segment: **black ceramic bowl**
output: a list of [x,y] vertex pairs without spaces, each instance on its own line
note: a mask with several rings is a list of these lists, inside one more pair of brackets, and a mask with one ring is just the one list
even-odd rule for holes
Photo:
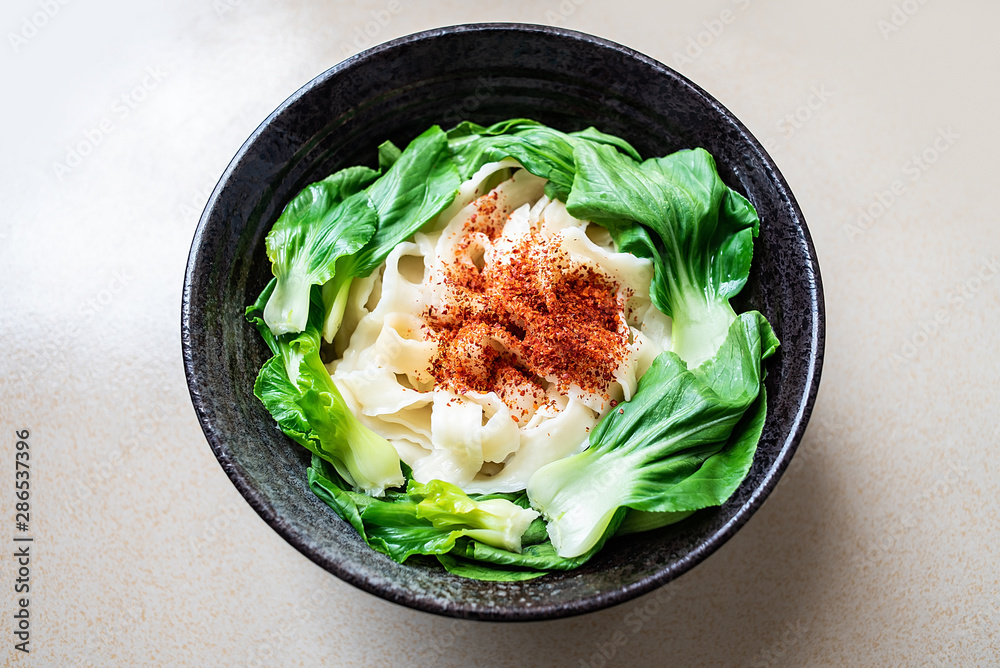
[[[727,109],[697,86],[664,65],[620,45],[568,30],[529,25],[491,24],[442,28],[391,41],[344,61],[303,86],[266,119],[237,153],[211,196],[195,234],[186,272],[182,310],[183,355],[191,397],[208,441],[226,473],[260,516],[301,552],[327,570],[359,588],[413,608],[457,617],[491,620],[551,619],[597,610],[648,592],[692,568],[730,538],[763,502],[788,464],[804,430],[818,387],[824,343],[824,308],[817,260],[803,217],[786,183],[762,147]],[[304,186],[350,164],[376,164],[376,146],[388,138],[402,146],[433,123],[448,127],[467,117],[484,124],[511,117],[530,117],[568,132],[591,126],[626,138],[645,156],[659,156],[684,147],[704,147],[715,156],[724,181],[750,198],[762,220],[750,281],[736,302],[737,310],[755,308],[766,314],[782,343],[779,353],[767,363],[768,417],[751,472],[736,493],[720,508],[703,510],[675,527],[613,540],[585,567],[519,583],[490,583],[459,578],[434,567],[401,565],[367,547],[354,530],[311,492],[306,483],[307,452],[284,436],[252,393],[253,379],[270,353],[242,315],[271,277],[263,240],[286,203]]]

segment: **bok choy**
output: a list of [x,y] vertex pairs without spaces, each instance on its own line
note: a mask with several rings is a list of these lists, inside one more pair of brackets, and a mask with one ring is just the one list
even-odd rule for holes
[[[723,182],[711,155],[699,148],[645,160],[627,141],[592,128],[568,134],[528,119],[513,119],[486,127],[466,121],[446,132],[435,125],[401,150],[389,142],[378,148],[378,170],[352,166],[306,188],[288,203],[266,240],[275,278],[246,313],[274,354],[260,372],[254,390],[283,432],[314,454],[307,475],[310,488],[373,547],[398,561],[435,560],[452,573],[487,580],[522,580],[584,564],[616,535],[649,530],[683,520],[694,512],[724,503],[747,476],[766,420],[763,362],[777,351],[779,343],[765,317],[756,311],[737,314],[729,302],[747,283],[760,220],[750,202]],[[489,163],[507,159],[546,182],[545,194],[564,203],[570,215],[606,227],[617,248],[652,262],[651,301],[672,322],[672,348],[660,354],[639,381],[635,394],[599,421],[583,451],[540,467],[521,492],[478,496],[439,480],[418,484],[389,441],[364,426],[351,412],[319,356],[323,340],[330,341],[339,329],[352,283],[375,272],[396,245],[431,227],[455,199],[461,184]]]

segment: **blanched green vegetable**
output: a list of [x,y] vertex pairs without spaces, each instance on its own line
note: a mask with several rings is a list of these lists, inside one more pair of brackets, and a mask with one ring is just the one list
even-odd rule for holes
[[622,507],[650,513],[683,513],[721,504],[733,493],[748,471],[763,422],[763,396],[747,422],[741,422],[747,410],[757,399],[761,386],[760,362],[774,352],[778,344],[766,320],[756,311],[738,316],[714,362],[691,371],[672,351],[661,354],[640,381],[635,397],[604,418],[590,436],[590,446],[584,452],[559,460],[539,469],[528,482],[528,493],[533,505],[541,510],[548,520],[548,532],[559,556],[570,558],[586,553],[605,535],[612,518]]
[[349,490],[337,471],[331,471],[320,458],[314,457],[308,473],[310,487],[345,519],[353,525],[369,544],[401,562],[414,555],[446,554],[454,549],[458,540],[465,538],[515,553],[521,551],[521,537],[539,514],[503,498],[471,498],[456,486],[437,480],[422,484],[410,481],[405,492],[390,492],[383,501]]
[[322,306],[315,293],[310,316],[303,333],[274,337],[262,319],[261,305],[269,298],[275,284],[273,280],[255,304],[247,309],[247,317],[262,333],[276,355],[264,364],[254,386],[254,392],[287,435],[315,454],[330,462],[352,486],[369,494],[381,496],[387,488],[403,484],[404,480],[397,452],[389,442],[360,423],[347,406],[320,358],[320,340],[319,327],[322,316]]
[[638,160],[640,155],[625,141],[590,128],[580,132],[566,134],[529,119],[514,119],[494,124],[487,128],[466,121],[448,132],[449,147],[464,179],[469,177],[484,164],[506,158],[513,158],[532,174],[550,180],[546,187],[546,195],[565,202],[570,192],[576,171],[575,154],[578,147],[589,144],[613,146]]
[[[450,572],[467,577],[497,581],[516,581],[538,577],[551,570],[570,570],[584,563],[603,545],[603,541],[588,554],[576,559],[565,559],[557,555],[547,536],[544,522],[537,518],[538,513],[529,509],[526,494],[467,495],[454,485],[435,481],[422,485],[411,480],[406,491],[388,491],[382,500],[352,491],[349,484],[324,459],[314,456],[308,474],[309,483],[314,492],[355,528],[370,546],[400,562],[416,555],[435,556]],[[607,536],[618,526],[616,521]]]
[[266,248],[276,280],[276,286],[263,311],[263,319],[275,335],[300,332],[305,328],[308,315],[311,286],[325,284],[333,275],[337,258],[357,253],[368,241],[376,230],[376,211],[369,198],[362,190],[378,176],[377,172],[363,167],[352,167],[340,171],[321,181],[308,186],[288,204],[266,238]]
[[308,186],[287,205],[266,239],[267,252],[277,284],[264,310],[264,320],[275,335],[302,332],[308,317],[310,288],[322,284],[326,316],[323,331],[326,339],[331,340],[339,327],[349,287],[354,278],[367,276],[382,263],[392,248],[418,230],[452,201],[459,185],[459,175],[447,149],[447,136],[435,125],[418,137],[402,152],[389,142],[380,147],[379,163],[385,174],[363,167],[346,168],[321,181]]
[[607,145],[579,144],[576,151],[577,171],[566,207],[572,215],[607,226],[620,249],[653,260],[655,273],[650,297],[660,310],[673,318],[673,349],[692,369],[711,357],[721,344],[736,316],[728,301],[742,289],[748,277],[759,220],[750,202],[721,182],[712,156],[702,149],[682,150],[663,158],[655,158],[640,163]]
[[[750,202],[722,182],[711,155],[699,148],[644,161],[628,142],[593,128],[567,134],[527,119],[514,119],[485,127],[466,121],[446,133],[435,125],[401,150],[388,141],[378,148],[379,171],[351,167],[309,187],[290,202],[266,241],[275,278],[247,314],[275,355],[262,369],[254,390],[285,433],[315,454],[307,474],[311,489],[359,532],[369,545],[399,561],[433,556],[451,573],[484,580],[515,581],[581,566],[615,536],[677,523],[700,509],[723,504],[748,473],[767,416],[762,363],[779,345],[765,317],[754,311],[737,316],[729,302],[747,282],[759,220]],[[485,164],[511,157],[529,173],[548,179],[545,195],[565,202],[570,215],[606,226],[619,250],[652,260],[655,274],[649,291],[654,305],[672,318],[672,350],[661,354],[641,379],[634,397],[603,418],[590,435],[588,450],[539,468],[522,493],[476,496],[441,481],[416,484],[388,441],[365,428],[349,410],[318,356],[322,337],[329,341],[339,329],[352,280],[375,272],[395,246],[429,226],[455,199],[459,186]]]
[[323,332],[323,338],[330,342],[340,327],[350,286],[354,278],[368,276],[381,265],[394,247],[414,234],[451,203],[457,193],[460,182],[458,171],[448,151],[446,135],[437,125],[415,138],[398,156],[393,150],[394,146],[384,144],[379,153],[380,164],[392,166],[366,190],[369,203],[375,210],[377,220],[374,233],[358,251],[338,258],[331,280],[323,286],[323,299],[326,310]]

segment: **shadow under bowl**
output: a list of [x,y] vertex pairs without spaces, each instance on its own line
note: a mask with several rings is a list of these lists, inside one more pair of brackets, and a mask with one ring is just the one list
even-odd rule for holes
[[[368,50],[326,71],[296,92],[262,123],[234,157],[211,196],[195,234],[186,272],[182,308],[183,358],[192,400],[210,447],[240,492],[267,523],[316,564],[359,588],[412,608],[455,617],[488,620],[539,620],[581,614],[626,601],[674,579],[714,552],[746,522],[778,482],[803,434],[818,388],[824,345],[824,307],[818,263],[801,211],[773,162],[747,129],[715,99],[670,68],[623,46],[588,35],[550,27],[509,24],[479,24],[438,29],[405,37]],[[434,123],[447,128],[466,118],[484,124],[512,117],[528,117],[569,132],[591,126],[627,139],[645,156],[660,156],[682,148],[703,147],[714,155],[724,182],[746,195],[760,214],[761,228],[749,282],[734,304],[738,311],[754,308],[766,315],[783,345],[767,363],[768,416],[752,469],[735,494],[722,507],[702,510],[678,525],[610,541],[596,557],[581,568],[524,582],[494,583],[460,578],[435,567],[400,564],[369,548],[355,531],[312,493],[305,480],[310,454],[282,434],[252,391],[257,372],[271,354],[242,316],[272,276],[264,248],[265,235],[288,201],[306,185],[350,164],[376,165],[376,147],[387,138],[401,146]]]

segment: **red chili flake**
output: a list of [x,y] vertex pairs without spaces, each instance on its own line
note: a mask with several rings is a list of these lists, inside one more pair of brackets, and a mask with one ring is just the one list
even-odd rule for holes
[[[532,231],[512,251],[509,258],[484,267],[482,271],[469,261],[457,261],[447,267],[444,283],[447,287],[445,304],[440,310],[430,306],[423,314],[429,328],[427,336],[438,343],[438,352],[429,369],[437,382],[457,392],[496,392],[510,409],[518,405],[517,398],[531,396],[535,407],[544,404],[548,378],[556,378],[555,388],[565,393],[572,383],[589,392],[606,395],[606,390],[627,351],[628,329],[619,319],[625,304],[617,297],[618,285],[587,267],[572,268],[555,240],[547,240]],[[475,234],[484,234],[492,240],[499,236],[502,226],[497,213],[496,191],[477,200],[479,213],[466,223],[460,245],[468,246]]]

